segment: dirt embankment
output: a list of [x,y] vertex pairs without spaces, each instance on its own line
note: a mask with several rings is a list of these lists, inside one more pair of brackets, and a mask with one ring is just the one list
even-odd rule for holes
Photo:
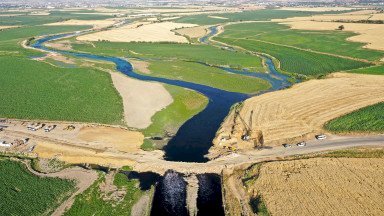
[[256,181],[252,184],[252,188],[254,196],[261,196],[271,215],[384,215],[384,195],[382,186],[384,183],[384,174],[383,170],[384,158],[316,158],[311,159],[267,163],[261,166],[259,176]]
[[[221,148],[226,145],[231,145],[240,148],[254,148],[254,142],[259,144],[263,141],[265,146],[273,146],[288,142],[301,141],[299,140],[311,138],[317,133],[323,132],[322,127],[326,122],[345,114],[349,113],[360,108],[384,101],[384,76],[337,73],[330,75],[324,79],[307,81],[293,86],[292,88],[280,91],[269,93],[246,100],[237,113],[234,111],[229,115],[222,125],[214,142],[216,147]],[[250,141],[244,141],[241,139],[246,133],[250,126]]]

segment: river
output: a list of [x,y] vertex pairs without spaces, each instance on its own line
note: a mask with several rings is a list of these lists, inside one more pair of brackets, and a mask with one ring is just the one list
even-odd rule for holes
[[[227,91],[203,85],[185,81],[168,79],[135,73],[132,66],[127,60],[117,57],[102,56],[92,54],[69,51],[52,50],[44,46],[45,42],[71,36],[76,34],[59,34],[61,35],[47,36],[37,40],[31,46],[35,48],[83,58],[112,62],[116,64],[116,69],[128,76],[140,80],[158,82],[190,89],[198,92],[206,96],[209,100],[208,104],[204,110],[191,118],[181,126],[177,133],[164,148],[166,160],[174,161],[193,162],[206,162],[208,159],[204,157],[208,152],[217,131],[233,105],[255,95],[250,95]],[[172,171],[168,171],[157,184],[156,191],[153,203],[152,215],[188,215],[188,211],[186,208],[186,184],[181,174]],[[198,215],[223,215],[224,211],[222,207],[222,203],[220,177],[208,174],[198,176],[199,184],[197,203],[199,210]],[[225,67],[219,67],[225,72],[239,74],[246,76],[261,78],[271,83],[271,88],[265,91],[259,92],[257,95],[289,87],[288,76],[279,73],[276,69],[271,59],[265,56],[262,56],[269,72],[265,73],[254,72],[245,70],[237,70]],[[211,34],[215,34],[215,30],[211,29]],[[202,40],[207,40],[211,35]]]

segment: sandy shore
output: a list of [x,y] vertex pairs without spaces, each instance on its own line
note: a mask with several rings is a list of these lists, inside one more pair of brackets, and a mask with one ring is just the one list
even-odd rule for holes
[[157,112],[161,110],[173,102],[173,98],[163,86],[162,84],[158,83],[150,82],[146,82],[130,78],[123,74],[116,72],[111,72],[112,81],[115,87],[120,94],[123,99],[124,112],[125,120],[128,126],[136,128],[144,128],[148,127],[152,123],[151,119],[153,115]]

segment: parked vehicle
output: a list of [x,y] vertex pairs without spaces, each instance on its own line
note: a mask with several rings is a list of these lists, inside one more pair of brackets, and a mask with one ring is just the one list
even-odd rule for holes
[[300,142],[296,144],[298,147],[302,147],[306,146],[306,142],[302,141],[304,142]]
[[56,129],[56,125],[47,125],[44,129],[45,132],[51,132],[55,127]]
[[290,148],[293,147],[289,144],[283,144],[283,147],[286,148]]
[[318,140],[323,140],[327,138],[326,135],[322,134],[318,135],[317,135],[314,137]]

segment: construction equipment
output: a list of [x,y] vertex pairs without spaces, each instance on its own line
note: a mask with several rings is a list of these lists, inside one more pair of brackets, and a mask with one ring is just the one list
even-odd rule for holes
[[63,129],[65,130],[69,130],[70,131],[75,129],[75,126],[73,125],[69,125]]
[[250,138],[252,127],[251,129],[252,125],[252,121],[253,111],[252,109],[250,116],[250,122],[249,126],[241,116],[239,113],[239,111],[237,111],[237,114],[244,125],[245,129],[245,133],[242,135],[241,139],[245,141],[246,141],[250,140],[251,136]]

